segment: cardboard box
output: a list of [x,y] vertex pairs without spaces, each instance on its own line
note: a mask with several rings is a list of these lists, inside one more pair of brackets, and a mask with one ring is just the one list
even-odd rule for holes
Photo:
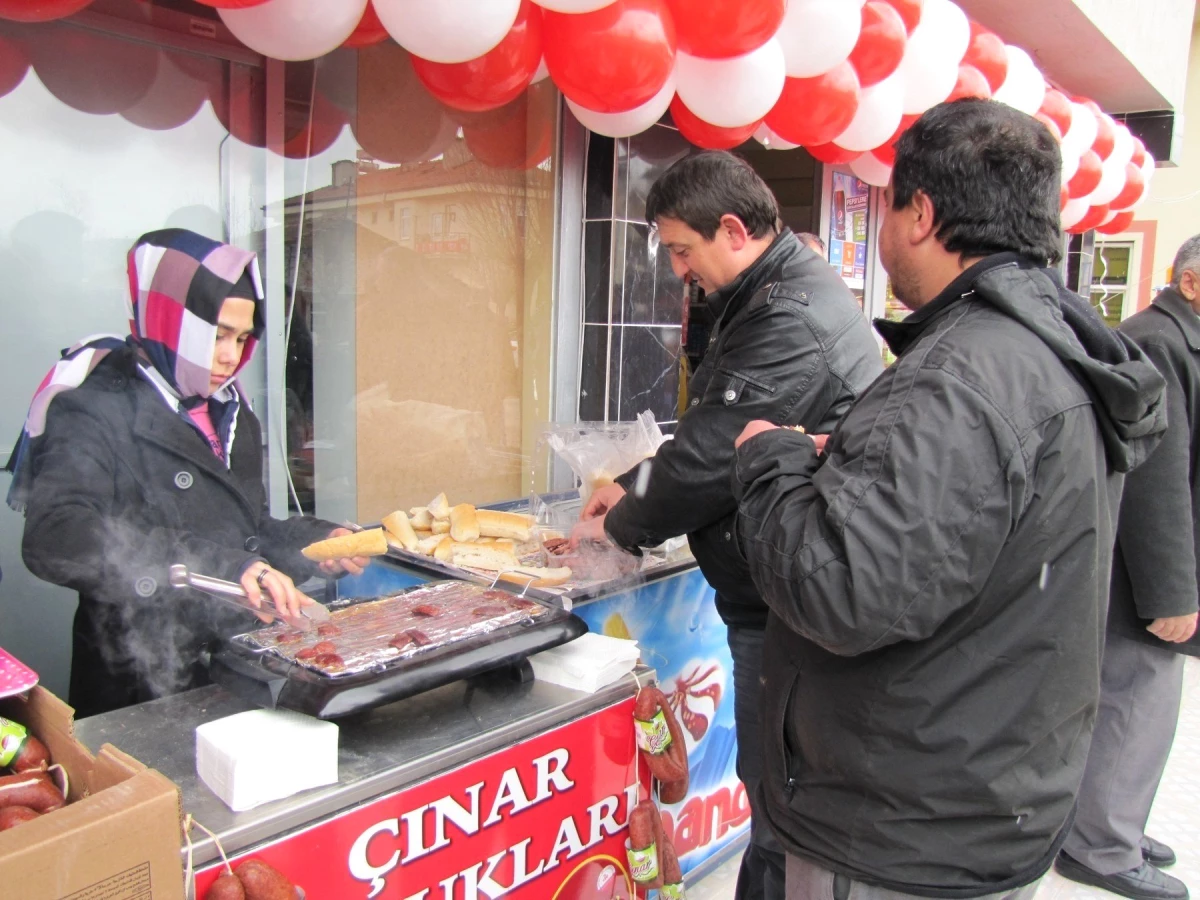
[[0,833],[0,895],[25,900],[184,900],[181,846],[180,794],[173,782],[106,743],[94,757],[74,736],[72,709],[40,685],[25,699],[17,697],[0,700],[0,714],[26,725],[49,749],[53,762],[63,765],[69,776],[69,801],[65,807]]

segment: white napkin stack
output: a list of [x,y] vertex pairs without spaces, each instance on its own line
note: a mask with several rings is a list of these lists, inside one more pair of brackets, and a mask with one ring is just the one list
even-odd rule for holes
[[636,641],[614,638],[594,633],[587,633],[572,641],[533,655],[529,659],[536,678],[562,686],[591,693],[618,680],[633,670],[641,653]]
[[338,725],[298,713],[279,710],[252,710],[206,723],[196,728],[196,764],[199,778],[234,811],[242,811],[310,788],[337,783],[338,779]]

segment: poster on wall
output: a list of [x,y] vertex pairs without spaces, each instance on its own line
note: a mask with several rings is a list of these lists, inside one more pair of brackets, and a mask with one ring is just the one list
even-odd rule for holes
[[744,786],[737,777],[732,664],[725,627],[716,611],[713,591],[697,569],[683,576],[665,579],[634,590],[575,607],[574,612],[586,621],[592,631],[639,641],[644,662],[656,669],[660,688],[666,695],[684,730],[690,769],[689,792],[680,803],[661,806],[664,826],[678,854],[685,876],[748,831],[750,812]]
[[[830,260],[861,304],[864,300],[869,236],[869,185],[847,172],[833,171],[831,181],[829,218],[830,226]],[[835,244],[839,252],[834,252]]]

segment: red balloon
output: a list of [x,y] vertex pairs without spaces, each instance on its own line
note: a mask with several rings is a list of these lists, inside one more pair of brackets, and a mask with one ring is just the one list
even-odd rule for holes
[[23,80],[29,68],[29,60],[21,44],[15,40],[0,35],[0,97],[5,96],[17,87]]
[[1091,206],[1089,210],[1079,222],[1067,230],[1069,233],[1080,234],[1093,229],[1101,223],[1102,223],[1109,213],[1109,208],[1107,205]]
[[674,19],[678,43],[678,49],[691,55],[706,58],[727,58],[743,55],[758,48],[776,34],[784,16],[787,0],[665,0]]
[[1072,125],[1072,110],[1070,102],[1066,96],[1057,90],[1051,88],[1046,91],[1045,98],[1039,112],[1053,120],[1057,127],[1060,135],[1065,135]]
[[183,55],[164,50],[153,85],[144,97],[120,113],[123,118],[133,124],[146,129],[162,131],[174,129],[192,120],[209,97],[210,89],[206,81],[194,78],[174,62]]
[[1093,149],[1089,149],[1082,154],[1078,170],[1068,183],[1068,190],[1072,198],[1076,199],[1084,197],[1091,193],[1099,185],[1102,175],[1102,161]]
[[1108,235],[1114,235],[1119,234],[1127,230],[1134,220],[1134,210],[1120,211],[1109,223],[1096,226],[1096,230],[1100,233]]
[[731,149],[740,145],[753,136],[761,121],[737,128],[724,128],[712,125],[701,119],[688,109],[677,94],[670,103],[670,112],[675,125],[686,139],[693,144],[704,149],[721,150]]
[[447,134],[452,135],[446,111],[422,86],[414,72],[410,54],[394,42],[389,41],[357,51],[359,104],[354,128],[356,137],[362,150],[375,159],[391,163],[420,162],[431,158],[444,148]]
[[330,148],[339,136],[347,120],[343,111],[317,92],[310,112],[306,116],[303,112],[295,114],[296,118],[285,123],[285,129],[291,136],[285,140],[283,147],[283,155],[291,159],[304,159],[316,156]]
[[456,64],[435,63],[413,55],[412,66],[418,77],[433,96],[450,107],[469,112],[478,112],[501,107],[517,98],[529,85],[541,61],[543,49],[541,12],[528,0],[522,0],[517,18],[509,33],[494,49],[476,59]]
[[857,110],[860,92],[857,74],[849,62],[844,62],[820,76],[812,78],[787,78],[780,98],[765,119],[768,126],[786,141],[807,146],[829,143],[849,126]]
[[198,2],[215,8],[236,9],[257,6],[269,1],[267,0],[198,0]]
[[609,5],[590,13],[568,14],[543,11],[545,60],[554,82],[568,98],[587,109],[603,113],[624,112],[645,104],[659,92],[673,71],[676,49],[676,32],[673,18],[663,0],[617,0]]
[[155,80],[161,54],[156,48],[65,25],[54,24],[31,30],[27,45],[33,67],[45,88],[61,102],[79,111],[97,115],[118,113],[131,107],[146,96]]
[[894,165],[895,159],[895,146],[901,135],[919,119],[919,114],[903,115],[900,125],[886,143],[872,151],[879,159],[890,166]]
[[1146,182],[1144,174],[1139,166],[1129,162],[1125,169],[1126,179],[1125,184],[1118,196],[1111,201],[1110,208],[1121,210],[1134,206],[1141,200],[1146,188]]
[[974,66],[964,64],[959,66],[959,74],[954,88],[948,97],[946,102],[968,97],[975,98],[990,99],[992,91],[986,77]]
[[532,86],[512,103],[478,118],[464,122],[462,127],[466,145],[478,161],[493,168],[525,170],[534,168],[548,158],[552,150],[557,102],[557,95],[551,82],[541,82]]
[[1132,159],[1132,163],[1140,168],[1145,163],[1146,157],[1146,149],[1144,144],[1139,137],[1133,137],[1134,151]]
[[[262,78],[238,81],[234,88],[228,92],[219,88],[210,91],[209,98],[215,116],[230,135],[248,146],[263,148],[267,142],[265,127],[265,85]],[[232,116],[233,110],[241,110],[249,108],[251,114]]]
[[869,0],[862,8],[862,26],[858,40],[849,58],[859,77],[860,86],[865,88],[880,82],[896,71],[904,54],[907,41],[907,32],[905,23],[896,9],[884,0]]
[[23,22],[46,22],[72,15],[87,6],[92,0],[0,0],[0,18]]
[[832,165],[843,165],[860,156],[858,152],[847,150],[834,143],[807,146],[803,149],[820,162]]
[[1033,116],[1045,126],[1057,142],[1061,143],[1063,138],[1063,134],[1060,130],[1055,120],[1040,111]]
[[375,11],[373,3],[369,2],[359,23],[351,34],[341,46],[346,48],[357,49],[380,43],[388,39],[390,35],[386,30]]
[[1098,126],[1098,132],[1092,147],[1102,161],[1107,159],[1114,150],[1116,133],[1112,122],[1101,113],[1096,115]]
[[894,166],[896,154],[895,148],[893,143],[887,143],[870,151],[874,156],[889,167]]
[[904,22],[908,34],[910,35],[916,27],[920,20],[924,0],[886,0],[899,14]]
[[974,67],[980,71],[987,80],[992,93],[999,89],[1007,77],[1008,62],[1004,42],[996,35],[973,21],[970,23],[971,37],[967,52],[964,57],[963,63]]

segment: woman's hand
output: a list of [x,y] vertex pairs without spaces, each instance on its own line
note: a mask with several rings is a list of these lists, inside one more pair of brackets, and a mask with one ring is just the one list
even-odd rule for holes
[[[348,557],[344,559],[323,561],[319,565],[320,570],[326,575],[335,577],[343,574],[360,575],[370,563],[369,557]],[[351,530],[343,527],[339,527],[332,530],[328,536],[330,538],[351,534]]]
[[[290,577],[264,562],[258,562],[248,567],[241,577],[240,583],[254,607],[262,608],[264,593],[269,597],[280,615],[294,618],[301,615],[300,608],[316,602],[299,591]],[[269,613],[260,613],[259,618],[268,623],[274,617]]]

